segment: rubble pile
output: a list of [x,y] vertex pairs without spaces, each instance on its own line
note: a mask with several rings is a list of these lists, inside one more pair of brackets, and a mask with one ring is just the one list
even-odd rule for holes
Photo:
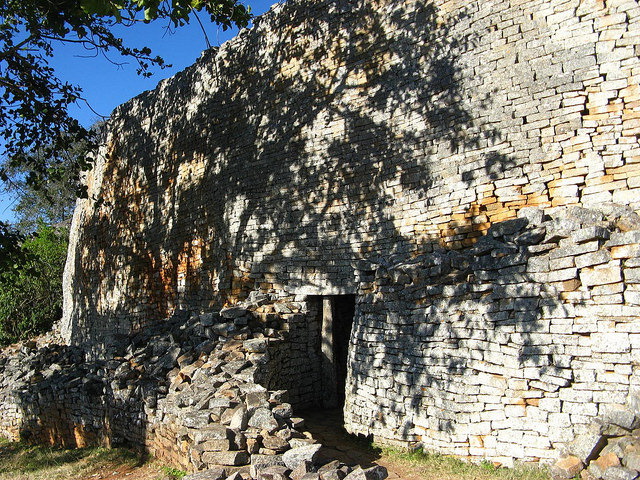
[[637,398],[628,405],[608,408],[591,426],[590,431],[578,436],[565,448],[565,452],[553,466],[551,471],[555,479],[567,479],[579,477],[583,480],[636,480],[640,475],[640,416],[638,406],[639,402]]
[[[272,304],[265,305],[267,297],[254,294],[242,305],[224,309],[218,314],[198,314],[179,311],[169,319],[147,327],[133,336],[109,339],[111,355],[102,360],[87,361],[81,348],[54,344],[45,345],[25,344],[11,355],[0,357],[0,433],[13,438],[70,446],[127,444],[142,445],[157,457],[199,475],[192,478],[335,479],[379,479],[387,477],[382,466],[366,469],[350,467],[319,456],[321,447],[304,428],[304,419],[295,416],[285,390],[267,390],[258,380],[268,377],[270,355],[286,337],[288,326]],[[286,306],[287,315],[296,315],[305,305],[289,302]]]

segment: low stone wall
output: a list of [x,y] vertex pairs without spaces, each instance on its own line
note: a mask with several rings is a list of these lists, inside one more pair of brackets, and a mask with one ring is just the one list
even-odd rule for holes
[[518,218],[492,227],[472,248],[455,251],[435,248],[430,254],[410,259],[385,259],[361,267],[368,280],[361,285],[351,343],[345,422],[349,431],[381,438],[419,442],[424,448],[474,459],[490,458],[510,465],[515,458],[524,461],[551,461],[576,437],[588,431],[605,409],[625,405],[640,392],[640,323],[640,218],[630,209],[603,205],[601,210],[565,209],[550,217],[535,209],[522,209]]

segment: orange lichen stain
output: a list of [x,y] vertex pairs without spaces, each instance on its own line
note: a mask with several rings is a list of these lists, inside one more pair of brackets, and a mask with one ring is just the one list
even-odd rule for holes
[[84,448],[90,445],[87,440],[87,436],[85,432],[84,426],[80,425],[74,425],[73,433],[75,444],[77,448]]
[[490,227],[492,223],[490,214],[486,204],[482,204],[478,202],[473,202],[465,211],[452,214],[447,222],[437,225],[439,232],[439,244],[444,247],[448,248],[457,249],[464,248],[473,245]]
[[517,218],[517,213],[521,208],[534,206],[540,208],[551,206],[551,202],[546,192],[539,192],[518,196],[517,200],[502,201],[496,196],[492,187],[488,186],[485,190],[479,193],[479,199],[468,206],[465,210],[452,213],[444,210],[427,222],[415,224],[414,228],[417,246],[416,256],[428,250],[428,245],[436,243],[443,247],[451,249],[460,249],[469,247],[475,244],[479,238],[486,234],[493,224]]

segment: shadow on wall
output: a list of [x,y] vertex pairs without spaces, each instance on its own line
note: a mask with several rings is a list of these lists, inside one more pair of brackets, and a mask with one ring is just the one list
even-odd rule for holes
[[556,443],[571,441],[573,433],[567,425],[553,425],[543,399],[556,398],[561,389],[570,388],[575,380],[569,348],[578,342],[571,324],[574,308],[583,303],[575,268],[551,269],[548,264],[560,261],[573,264],[573,259],[557,248],[557,242],[582,226],[575,218],[562,224],[565,232],[554,231],[561,223],[543,219],[542,211],[534,211],[530,218],[520,218],[495,225],[472,248],[455,251],[435,248],[430,254],[410,259],[382,260],[371,266],[365,276],[351,340],[350,366],[347,393],[346,422],[349,431],[389,439],[422,442],[423,446],[462,456],[488,457],[511,462],[513,458],[536,460],[553,457]]
[[[123,331],[140,326],[147,319],[164,318],[177,306],[210,308],[238,298],[256,286],[271,292],[311,284],[354,288],[352,261],[377,255],[406,254],[429,250],[434,238],[403,229],[403,221],[416,217],[415,223],[429,223],[426,214],[433,215],[432,186],[458,174],[458,165],[445,157],[500,141],[498,129],[477,127],[462,86],[458,57],[474,48],[474,32],[453,26],[470,23],[464,9],[444,24],[435,7],[419,2],[404,7],[372,2],[328,2],[314,5],[311,12],[301,5],[284,4],[280,14],[266,17],[256,33],[247,33],[232,47],[211,53],[198,65],[123,107],[113,124],[102,191],[83,232],[82,247],[74,252],[83,271],[76,273],[78,312],[86,312],[87,324],[79,317],[76,335],[98,341],[111,329]],[[484,157],[483,177],[498,178],[513,164],[509,158],[495,153]],[[472,104],[491,108],[489,97]],[[465,183],[473,195],[474,174]]]
[[[491,352],[484,349],[522,337],[512,366],[547,367],[548,355],[536,347],[534,332],[548,328],[539,321],[540,300],[515,285],[534,283],[523,268],[528,260],[517,243],[485,250],[497,276],[487,276],[473,249],[459,253],[441,247],[441,232],[430,229],[432,216],[451,214],[434,202],[437,195],[446,195],[447,179],[453,178],[461,207],[476,201],[475,187],[503,177],[517,162],[494,148],[478,155],[480,166],[472,171],[459,154],[502,143],[499,128],[476,120],[484,110],[500,110],[489,97],[463,87],[461,59],[468,60],[480,34],[470,27],[476,3],[445,19],[431,3],[342,2],[284,3],[279,14],[267,16],[231,47],[209,52],[199,64],[121,108],[113,121],[101,194],[82,231],[81,247],[74,252],[82,272],[76,272],[77,340],[98,344],[110,333],[139,329],[147,321],[167,317],[175,307],[210,309],[232,302],[256,287],[275,293],[310,284],[355,289],[353,261],[376,258],[391,265],[398,259],[433,252],[437,254],[421,258],[429,289],[456,294],[433,293],[433,304],[423,306],[392,282],[384,293],[384,302],[400,302],[387,316],[377,314],[375,301],[358,306],[373,309],[359,341],[374,343],[376,353],[392,360],[400,394],[376,403],[385,411],[412,412],[416,408],[412,385],[443,391],[457,379],[479,371]],[[357,359],[364,386],[379,364],[365,348]],[[459,354],[472,339],[482,360]],[[493,338],[460,338],[462,331],[484,332]],[[453,432],[450,419],[440,418],[434,429]],[[487,227],[472,227],[462,237],[480,236]],[[502,301],[515,303],[504,313],[493,305]],[[396,424],[389,427],[407,437],[407,424]],[[382,398],[385,388],[373,385],[369,394]],[[393,313],[405,308],[414,312],[411,318]],[[443,339],[437,347],[417,339]],[[483,329],[487,320],[506,328]],[[467,302],[462,314],[458,308],[458,297]],[[433,323],[438,314],[448,318],[439,325]],[[487,290],[474,291],[477,278]],[[499,299],[494,293],[502,288],[509,292]],[[471,213],[482,218],[484,206]],[[446,233],[455,240],[457,231]]]

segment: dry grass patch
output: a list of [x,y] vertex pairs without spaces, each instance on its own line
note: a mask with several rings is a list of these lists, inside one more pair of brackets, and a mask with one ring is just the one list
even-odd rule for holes
[[493,463],[485,461],[478,464],[465,462],[457,458],[444,455],[426,452],[419,450],[412,452],[400,451],[392,448],[375,446],[381,456],[387,458],[394,463],[403,465],[409,468],[426,479],[451,480],[550,480],[550,475],[546,468],[533,465],[517,465],[513,468],[496,467]]
[[97,448],[66,449],[44,446],[37,446],[0,440],[0,480],[69,480],[84,479],[104,470],[124,467],[133,468],[144,464],[144,458],[138,454],[126,449],[118,448],[113,449]]

